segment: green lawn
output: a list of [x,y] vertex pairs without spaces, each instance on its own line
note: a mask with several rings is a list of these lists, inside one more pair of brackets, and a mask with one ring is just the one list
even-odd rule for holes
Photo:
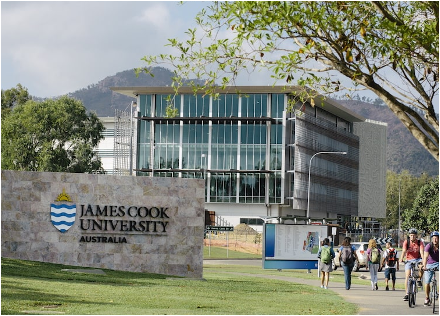
[[[208,265],[204,267],[204,280],[194,280],[144,273],[135,273],[105,270],[106,275],[81,274],[61,270],[79,268],[52,264],[2,258],[2,314],[50,314],[54,313],[79,314],[261,314],[352,314],[356,312],[356,306],[341,301],[340,297],[329,291],[324,292],[318,288],[281,281],[251,277],[254,274],[272,275],[302,278],[317,278],[315,269],[311,275],[304,270],[265,270],[258,266],[226,265]],[[204,259],[219,259],[258,258],[262,256],[229,250],[223,247],[204,247]],[[343,273],[340,269],[331,273],[330,286],[332,282],[344,282]],[[369,272],[353,273],[352,283],[369,285],[369,280],[363,280],[356,277]],[[338,304],[344,306],[343,310],[335,309]],[[247,275],[238,276],[229,272],[235,273],[240,272]],[[326,304],[313,304],[318,299]],[[398,289],[404,285],[397,284]]]
[[333,292],[314,287],[283,281],[236,275],[227,272],[240,272],[265,274],[280,273],[274,270],[264,270],[258,267],[246,266],[204,266],[204,280],[194,280],[144,273],[123,272],[103,269],[105,275],[77,273],[61,270],[79,268],[68,266],[2,258],[2,287],[1,291],[2,299],[1,314],[10,314],[152,314],[193,315],[197,314],[210,315],[220,314],[229,315],[245,314],[249,315],[286,314],[354,314],[358,311],[356,305],[345,302]]

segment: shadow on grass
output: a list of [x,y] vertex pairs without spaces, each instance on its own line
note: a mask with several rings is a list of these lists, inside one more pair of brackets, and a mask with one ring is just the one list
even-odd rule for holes
[[82,267],[31,261],[25,261],[7,258],[2,258],[1,261],[2,276],[40,278],[47,280],[51,280],[51,279],[59,281],[65,280],[69,281],[93,283],[118,285],[144,285],[152,280],[161,280],[166,279],[169,275],[162,275],[158,274],[120,271],[104,269],[99,269],[105,272],[105,275],[97,274],[77,273],[70,271],[61,271],[65,269],[87,269]]

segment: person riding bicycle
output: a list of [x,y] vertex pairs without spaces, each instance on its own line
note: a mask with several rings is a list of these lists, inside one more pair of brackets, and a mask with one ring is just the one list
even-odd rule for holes
[[[423,266],[424,270],[439,268],[439,232],[435,231],[430,234],[431,242],[426,245],[424,249]],[[430,283],[434,273],[434,271],[425,271],[425,294],[426,296],[424,304],[426,306],[430,306],[431,302],[429,298],[430,288]]]
[[[403,299],[404,301],[408,301],[408,281],[410,274],[411,268],[411,264],[414,263],[416,264],[421,263],[424,255],[424,245],[423,241],[417,239],[418,233],[416,229],[412,228],[408,231],[409,236],[409,240],[405,240],[403,244],[402,253],[399,262],[402,263],[406,258],[405,271],[405,288],[406,294]],[[423,273],[423,268],[419,272],[420,280],[417,281],[419,287],[421,285],[421,281]]]

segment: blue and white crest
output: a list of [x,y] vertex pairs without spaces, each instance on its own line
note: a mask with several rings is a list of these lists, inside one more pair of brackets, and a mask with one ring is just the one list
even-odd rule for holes
[[58,197],[55,202],[50,205],[50,211],[52,224],[62,233],[66,232],[75,222],[76,210],[76,205],[72,203],[72,201],[68,195],[66,194],[64,188],[63,191]]

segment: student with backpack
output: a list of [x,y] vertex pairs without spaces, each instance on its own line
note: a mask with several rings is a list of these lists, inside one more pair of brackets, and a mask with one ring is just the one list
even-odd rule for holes
[[367,257],[371,279],[371,282],[372,290],[378,290],[378,286],[377,284],[378,280],[377,276],[379,268],[381,261],[381,255],[382,251],[378,248],[375,239],[370,239],[369,241],[369,245],[367,251]]
[[[400,256],[399,262],[402,263],[406,258],[405,269],[405,288],[406,294],[403,299],[404,301],[408,301],[408,280],[410,273],[412,263],[415,263],[417,268],[417,264],[422,262],[422,259],[424,255],[424,245],[423,241],[419,240],[417,237],[418,233],[416,229],[411,228],[408,233],[410,238],[403,242],[402,253],[401,258]],[[423,273],[423,268],[419,272],[420,280],[416,281],[418,286],[422,286],[421,281],[420,281],[422,277]]]
[[397,259],[397,250],[393,248],[391,243],[387,241],[386,245],[386,249],[383,253],[382,266],[384,269],[385,278],[386,286],[386,291],[390,290],[389,289],[389,281],[391,278],[392,282],[392,288],[393,292],[395,289],[396,273],[396,269],[399,270],[399,262]]
[[328,238],[325,238],[322,243],[322,247],[319,249],[318,253],[318,257],[320,260],[319,268],[321,272],[321,288],[328,289],[329,275],[329,273],[333,271],[332,266],[332,260],[335,256],[334,250],[330,246],[330,242]]
[[353,269],[355,260],[357,260],[356,249],[352,244],[351,246],[351,238],[347,236],[348,237],[345,237],[340,248],[339,249],[340,253],[339,260],[340,260],[340,264],[342,267],[344,271],[345,285],[346,283],[346,290],[349,290],[351,286],[351,273]]

